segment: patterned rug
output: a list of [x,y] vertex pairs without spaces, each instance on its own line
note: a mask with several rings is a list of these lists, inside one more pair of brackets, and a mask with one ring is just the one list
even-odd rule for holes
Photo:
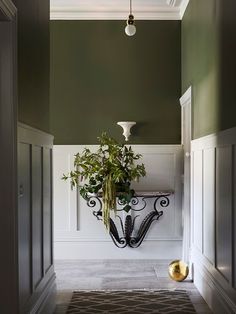
[[187,314],[196,313],[192,304],[186,291],[180,290],[158,290],[154,291],[150,290],[136,290],[130,291],[78,291],[74,292],[66,314],[84,313],[82,314],[97,314],[101,313],[105,314],[141,314],[146,313],[151,314],[155,313],[172,314]]

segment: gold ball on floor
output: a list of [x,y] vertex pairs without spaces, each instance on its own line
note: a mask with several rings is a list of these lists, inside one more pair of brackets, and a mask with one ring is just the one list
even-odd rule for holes
[[189,273],[189,268],[187,264],[180,260],[174,260],[169,264],[169,268],[168,270],[170,278],[174,280],[179,282],[182,281],[187,278],[187,277]]

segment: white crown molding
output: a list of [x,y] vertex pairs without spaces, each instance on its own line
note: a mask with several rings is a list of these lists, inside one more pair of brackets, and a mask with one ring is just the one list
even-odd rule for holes
[[185,12],[189,3],[189,0],[183,0],[181,3],[179,12],[180,16],[181,21],[182,20]]
[[[50,19],[53,20],[126,20],[128,16],[128,11],[98,11],[82,11],[75,8],[69,7],[52,7],[50,11]],[[166,8],[160,7],[158,10],[158,8],[154,11],[134,11],[135,20],[180,20],[180,16],[179,9],[170,7],[171,8]]]
[[[50,15],[50,20],[126,20],[128,16],[129,12],[126,7],[122,5],[117,5],[117,7],[108,3],[107,5],[105,0],[102,5],[94,1],[94,5],[92,6],[93,0],[87,3],[82,1],[80,5],[79,5],[71,0],[67,2],[66,0],[51,0]],[[133,13],[135,17],[135,20],[181,20],[187,7],[189,0],[168,0],[161,2],[148,1],[150,2],[141,1],[137,7],[133,9]]]
[[176,4],[176,0],[166,0],[167,5],[171,6],[175,6]]

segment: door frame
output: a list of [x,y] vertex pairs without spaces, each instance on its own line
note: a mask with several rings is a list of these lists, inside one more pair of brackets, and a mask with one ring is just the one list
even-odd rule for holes
[[3,49],[3,53],[0,52],[0,137],[1,157],[0,170],[1,175],[0,188],[0,245],[3,256],[0,261],[1,273],[1,279],[2,283],[0,291],[0,312],[5,313],[18,313],[18,284],[17,229],[17,23],[17,10],[11,0],[0,0],[0,35],[2,40],[0,49]]
[[[191,85],[182,96],[180,99],[181,111],[181,142],[183,146],[183,151],[184,155],[183,157],[184,163],[183,186],[183,195],[182,199],[183,217],[183,254],[182,258],[190,267],[191,272],[191,238],[192,226],[191,203],[191,150],[192,128],[192,115],[191,111],[192,103],[192,90]],[[184,137],[186,133],[188,134],[187,145],[184,145],[186,140]],[[185,122],[187,118],[187,124]]]

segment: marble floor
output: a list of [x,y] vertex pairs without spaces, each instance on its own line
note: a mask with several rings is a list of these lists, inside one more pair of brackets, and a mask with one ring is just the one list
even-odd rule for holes
[[170,279],[167,272],[169,261],[143,260],[61,260],[55,262],[55,268],[57,279],[57,305],[55,314],[65,314],[72,295],[73,290],[109,290],[146,289],[180,289],[187,290],[191,300],[198,314],[208,314],[212,313],[194,285],[192,281],[187,279],[183,282],[178,283]]

